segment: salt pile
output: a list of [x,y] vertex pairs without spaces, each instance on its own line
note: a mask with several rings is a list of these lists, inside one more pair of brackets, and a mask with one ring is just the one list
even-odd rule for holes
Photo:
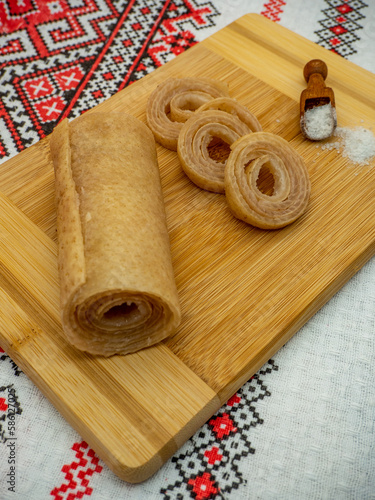
[[333,149],[342,150],[342,155],[348,158],[353,162],[368,165],[371,158],[375,156],[375,137],[370,129],[367,129],[361,126],[353,128],[343,127],[337,127],[333,135],[340,140],[322,145],[322,149],[327,149],[331,150]]
[[301,120],[301,128],[304,134],[311,140],[322,140],[331,136],[334,130],[336,123],[336,109],[329,103],[324,105],[316,106],[306,110]]

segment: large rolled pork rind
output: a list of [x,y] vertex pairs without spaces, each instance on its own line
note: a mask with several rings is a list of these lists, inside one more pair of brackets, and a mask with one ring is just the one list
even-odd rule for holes
[[[254,226],[264,229],[277,229],[292,223],[306,211],[310,195],[310,179],[304,161],[285,139],[273,134],[264,132],[258,132],[242,137],[232,145],[225,171],[225,194],[232,213],[238,218]],[[270,194],[262,191],[257,184],[262,168],[273,176],[273,190]]]
[[198,186],[206,190],[219,193],[224,193],[225,188],[224,183],[224,172],[226,160],[219,161],[210,157],[209,147],[213,139],[218,139],[230,146],[242,136],[251,133],[250,128],[235,115],[227,112],[213,109],[215,110],[198,111],[187,121],[184,124],[180,132],[177,151],[182,168],[188,177]]
[[174,332],[180,321],[180,309],[172,266],[170,248],[154,138],[148,127],[132,116],[120,113],[89,113],[78,118],[69,124],[66,119],[57,126],[51,136],[50,143],[55,172],[61,311],[62,326],[68,341],[82,351],[106,356],[130,353],[159,342]]
[[176,151],[178,138],[181,129],[183,124],[194,112],[200,106],[209,101],[218,97],[229,95],[227,85],[222,82],[205,78],[187,78],[170,78],[158,85],[150,95],[147,104],[147,122],[154,135],[156,140],[162,145],[168,149]]

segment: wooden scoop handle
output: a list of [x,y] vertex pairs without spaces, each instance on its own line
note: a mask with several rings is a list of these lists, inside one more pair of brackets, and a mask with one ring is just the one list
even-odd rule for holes
[[310,77],[314,74],[318,74],[322,76],[323,82],[326,78],[328,73],[328,69],[326,63],[323,61],[319,59],[313,59],[306,64],[303,71],[304,77],[307,83],[309,83]]
[[307,83],[307,88],[302,92],[300,102],[300,111],[301,115],[309,108],[329,103],[334,107],[335,103],[334,95],[332,89],[325,86],[325,80],[328,73],[328,69],[326,63],[319,59],[312,59],[305,66],[303,72],[304,77]]

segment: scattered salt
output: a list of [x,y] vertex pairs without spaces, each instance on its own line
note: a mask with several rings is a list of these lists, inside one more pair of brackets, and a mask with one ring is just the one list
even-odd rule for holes
[[371,158],[375,156],[375,137],[370,129],[367,129],[361,126],[353,128],[343,127],[337,127],[334,133],[335,138],[336,136],[340,140],[333,142],[324,144],[321,149],[334,149],[341,150],[343,156],[348,158],[353,162],[368,165]]
[[336,109],[329,103],[319,106],[315,106],[305,111],[304,116],[301,117],[301,128],[304,134],[311,140],[322,140],[331,136],[336,126]]

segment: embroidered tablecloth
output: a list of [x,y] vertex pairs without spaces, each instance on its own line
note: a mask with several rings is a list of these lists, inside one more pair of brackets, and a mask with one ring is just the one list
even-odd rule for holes
[[[138,485],[130,485],[117,478],[61,416],[0,347],[0,498],[33,500],[90,498],[94,500],[125,499],[310,499],[375,499],[375,262],[373,258],[255,375],[150,479]],[[242,15],[252,12],[260,14],[375,73],[375,0],[318,0],[311,2],[296,0],[149,0],[0,0],[0,158],[5,161],[49,134],[64,112],[74,118],[173,58]]]

